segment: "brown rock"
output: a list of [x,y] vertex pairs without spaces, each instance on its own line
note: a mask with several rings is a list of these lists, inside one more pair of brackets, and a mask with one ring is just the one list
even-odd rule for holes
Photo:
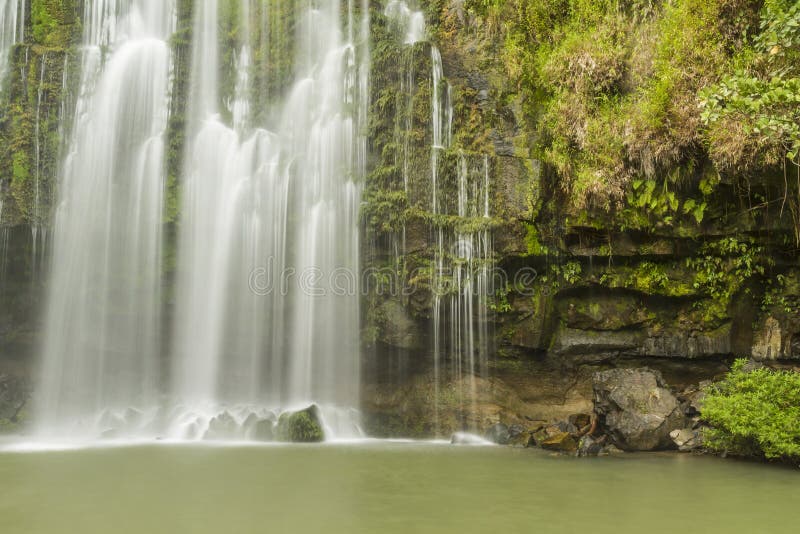
[[564,452],[573,453],[577,450],[578,445],[572,435],[567,432],[560,432],[542,441],[540,445],[543,449]]

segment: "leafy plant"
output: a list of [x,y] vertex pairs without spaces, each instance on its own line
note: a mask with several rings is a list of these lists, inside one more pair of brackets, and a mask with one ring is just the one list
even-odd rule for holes
[[747,456],[761,456],[771,459],[800,459],[800,373],[789,371],[778,371],[765,368],[750,371],[746,370],[746,360],[738,360],[725,378],[707,388],[702,413],[704,418],[711,427],[705,434],[707,447],[712,450]]

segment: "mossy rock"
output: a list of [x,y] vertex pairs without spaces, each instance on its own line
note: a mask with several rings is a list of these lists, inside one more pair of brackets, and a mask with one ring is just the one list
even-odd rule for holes
[[315,404],[303,410],[295,412],[284,412],[279,418],[276,430],[277,441],[297,443],[315,443],[324,441],[325,437],[320,414],[319,409]]

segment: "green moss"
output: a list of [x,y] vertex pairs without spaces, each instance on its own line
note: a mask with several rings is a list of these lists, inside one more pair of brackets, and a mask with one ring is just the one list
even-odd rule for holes
[[324,440],[324,434],[319,417],[319,410],[315,405],[305,410],[296,412],[287,412],[282,414],[279,419],[277,425],[277,439],[280,441],[296,443],[309,443],[320,442]]

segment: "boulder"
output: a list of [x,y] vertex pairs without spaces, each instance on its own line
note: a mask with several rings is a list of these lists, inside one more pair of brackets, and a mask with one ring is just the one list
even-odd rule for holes
[[509,427],[502,423],[498,423],[491,426],[485,433],[486,440],[499,445],[504,445],[509,443],[510,436]]
[[703,432],[702,428],[697,429],[689,428],[675,429],[670,433],[670,437],[681,452],[689,452],[703,448]]
[[248,437],[255,441],[273,441],[275,438],[275,425],[277,418],[272,413],[257,415],[251,412],[244,424]]
[[306,409],[294,412],[285,412],[279,417],[276,428],[276,436],[279,441],[298,443],[312,443],[324,441],[324,432],[319,409],[316,405],[312,405]]
[[567,432],[559,432],[541,441],[539,444],[543,449],[548,450],[569,453],[575,453],[579,445],[577,443],[571,434]]
[[671,431],[685,426],[686,420],[677,399],[666,386],[660,373],[646,368],[640,369],[615,369],[594,373],[593,386],[595,410],[606,432],[610,435],[617,446],[627,451],[646,451],[664,449],[674,447],[670,435]]
[[564,433],[557,425],[547,425],[540,428],[533,433],[534,440],[538,446],[542,446],[542,443],[549,440],[555,436]]
[[508,444],[513,447],[520,448],[527,448],[536,446],[536,441],[534,437],[532,432],[525,430],[510,437]]
[[229,412],[225,411],[210,420],[207,431],[205,432],[204,439],[213,440],[226,440],[234,439],[238,437],[239,426],[235,418]]

